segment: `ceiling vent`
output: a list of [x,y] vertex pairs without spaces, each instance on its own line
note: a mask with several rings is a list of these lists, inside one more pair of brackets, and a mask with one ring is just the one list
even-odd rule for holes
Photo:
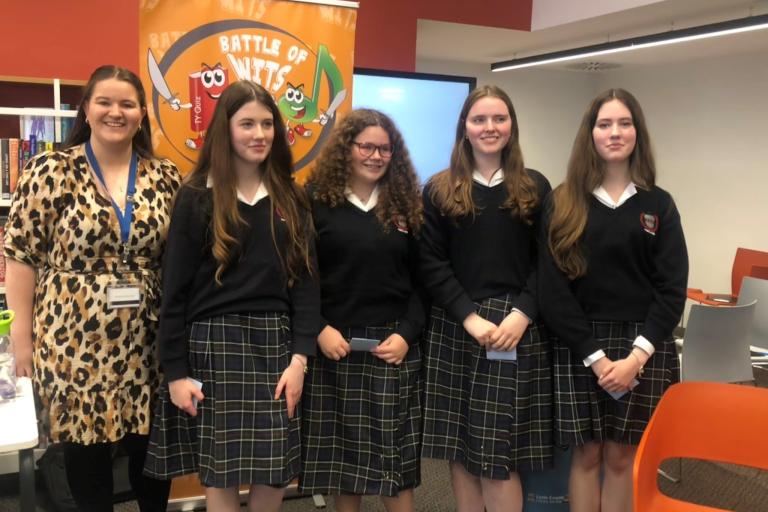
[[570,70],[576,71],[587,72],[601,72],[614,69],[621,67],[621,65],[617,63],[613,63],[594,61],[585,61],[587,62],[582,62],[570,64],[564,67]]

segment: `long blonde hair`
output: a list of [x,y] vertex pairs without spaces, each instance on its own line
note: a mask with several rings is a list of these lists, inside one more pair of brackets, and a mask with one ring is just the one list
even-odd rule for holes
[[529,224],[532,222],[532,213],[539,200],[537,187],[533,179],[525,169],[519,141],[519,129],[515,111],[510,98],[501,88],[491,85],[486,85],[474,89],[465,100],[456,127],[455,141],[451,156],[449,168],[438,173],[429,180],[430,188],[430,197],[444,215],[454,218],[473,214],[477,211],[471,195],[472,183],[472,173],[476,167],[472,147],[466,136],[466,121],[470,110],[477,101],[486,97],[498,98],[504,102],[507,107],[512,123],[512,133],[501,154],[501,165],[503,169],[504,181],[509,195],[502,207],[508,209]]

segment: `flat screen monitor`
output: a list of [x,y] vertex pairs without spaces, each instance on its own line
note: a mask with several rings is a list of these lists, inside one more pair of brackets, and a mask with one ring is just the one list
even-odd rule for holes
[[416,171],[422,183],[435,173],[448,167],[455,136],[456,123],[463,103],[468,93],[475,87],[476,79],[471,77],[399,72],[354,68],[352,108],[371,108],[384,112],[392,118],[403,136]]

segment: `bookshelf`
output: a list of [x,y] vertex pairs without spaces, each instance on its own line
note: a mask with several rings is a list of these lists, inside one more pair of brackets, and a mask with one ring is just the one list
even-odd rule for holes
[[[62,80],[55,78],[48,79],[11,76],[0,76],[0,139],[9,139],[9,141],[0,141],[1,159],[3,164],[2,173],[10,172],[15,177],[21,169],[15,163],[12,167],[8,160],[13,153],[9,150],[9,143],[17,144],[10,139],[21,139],[23,135],[20,120],[27,116],[41,116],[53,119],[53,143],[62,142],[62,119],[76,117],[77,113],[76,107],[80,102],[83,81]],[[11,205],[11,200],[0,197],[0,218],[5,218]],[[5,288],[4,283],[4,264],[2,264],[3,274],[0,280],[0,303],[4,303]],[[6,186],[11,182],[6,175],[2,175],[2,183]],[[72,110],[62,109],[65,104],[71,105]],[[6,195],[13,190],[11,185],[10,190],[2,190]],[[34,148],[30,154],[35,154]]]
[[[10,138],[19,137],[18,116],[46,116],[54,118],[55,137],[53,142],[61,142],[61,118],[76,117],[76,111],[74,107],[80,103],[82,86],[86,83],[81,81],[61,80],[56,78],[46,79],[8,76],[0,76],[0,137]],[[66,103],[73,106],[73,110],[64,110],[61,105]]]

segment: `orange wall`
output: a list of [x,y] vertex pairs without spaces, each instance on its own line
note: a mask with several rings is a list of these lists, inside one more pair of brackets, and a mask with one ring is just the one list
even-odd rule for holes
[[[94,68],[103,63],[119,64],[138,72],[138,0],[80,0],[65,2],[58,0],[4,0],[0,25],[0,76],[27,76],[85,80]],[[415,70],[416,23],[419,18],[524,30],[530,30],[531,0],[474,0],[468,10],[466,0],[360,0],[356,38],[356,67],[411,71]]]

